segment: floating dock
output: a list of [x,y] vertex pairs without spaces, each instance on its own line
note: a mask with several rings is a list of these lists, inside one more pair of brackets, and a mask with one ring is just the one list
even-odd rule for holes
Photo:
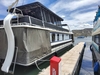
[[[79,70],[80,60],[81,62],[84,50],[84,42],[81,42],[78,44],[70,50],[63,55],[61,57],[61,68],[60,66],[61,70],[59,71],[61,71],[61,75],[77,75],[77,74]],[[50,66],[48,66],[48,67],[44,69],[40,72],[39,73],[38,75],[50,75]]]

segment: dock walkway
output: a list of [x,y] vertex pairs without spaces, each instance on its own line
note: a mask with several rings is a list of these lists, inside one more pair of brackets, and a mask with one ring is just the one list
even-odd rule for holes
[[[61,75],[72,75],[73,72],[78,60],[79,60],[80,56],[80,54],[81,54],[84,47],[84,42],[81,42],[78,44],[70,50],[63,55],[61,57]],[[40,72],[39,73],[38,75],[50,75],[50,66],[44,69]]]

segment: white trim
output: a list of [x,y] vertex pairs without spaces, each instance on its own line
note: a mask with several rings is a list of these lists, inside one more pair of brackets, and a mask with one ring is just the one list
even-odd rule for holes
[[52,42],[51,45],[52,46],[63,43],[68,42],[73,40],[71,39],[67,40],[55,42]]
[[[15,25],[10,27],[23,27],[32,28],[36,29],[47,30],[51,32],[63,33],[68,34],[73,34],[71,32],[63,31],[61,31],[49,28],[44,28],[39,26],[35,26],[25,25]],[[0,27],[0,28],[4,28],[5,27]]]
[[50,33],[50,42],[52,42],[52,33]]

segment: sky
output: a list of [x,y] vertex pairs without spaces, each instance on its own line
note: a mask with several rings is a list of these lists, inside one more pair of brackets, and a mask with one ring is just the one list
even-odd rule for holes
[[[40,2],[45,6],[61,17],[65,20],[61,23],[65,24],[68,24],[71,30],[80,29],[89,28],[93,28],[93,21],[95,16],[98,9],[98,5],[100,5],[100,0],[19,0],[18,5],[18,6],[22,5],[27,4],[38,1],[39,2]],[[16,0],[0,0],[0,19],[4,19],[4,16],[5,18],[7,14],[8,14],[6,10],[7,10],[8,6],[12,4],[10,3],[12,3]]]

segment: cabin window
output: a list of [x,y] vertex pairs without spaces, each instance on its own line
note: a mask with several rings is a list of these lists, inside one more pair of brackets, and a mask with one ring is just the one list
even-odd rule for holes
[[100,44],[100,35],[96,35],[94,39],[94,42],[98,44]]
[[54,16],[54,25],[56,25],[56,18]]
[[62,34],[59,34],[59,40],[62,40]]
[[59,24],[58,23],[58,19],[56,19],[56,23],[57,27]]
[[62,34],[62,40],[64,40],[64,34]]
[[70,33],[69,38],[70,39],[72,39],[72,35]]
[[93,42],[95,38],[93,35],[92,38]]
[[46,14],[47,22],[50,23],[51,19],[50,21],[50,17],[49,13]]
[[59,41],[59,34],[57,34],[57,41]]
[[69,35],[67,34],[66,33],[64,38],[65,40],[69,39]]
[[57,27],[57,18],[55,18],[55,23]]
[[[61,24],[61,21],[57,21],[58,25],[62,25]],[[62,26],[58,26],[60,27]]]
[[28,12],[29,15],[41,20],[42,20],[40,12],[41,12],[39,7],[37,8],[35,10],[35,7],[32,11]]
[[46,18],[46,14],[44,10],[42,13],[43,13],[44,21],[47,22]]
[[64,33],[64,40],[66,40],[66,35]]
[[54,24],[54,20],[52,15],[50,16],[51,20],[51,23]]
[[55,40],[55,35],[56,34],[52,33],[52,42],[56,41]]

